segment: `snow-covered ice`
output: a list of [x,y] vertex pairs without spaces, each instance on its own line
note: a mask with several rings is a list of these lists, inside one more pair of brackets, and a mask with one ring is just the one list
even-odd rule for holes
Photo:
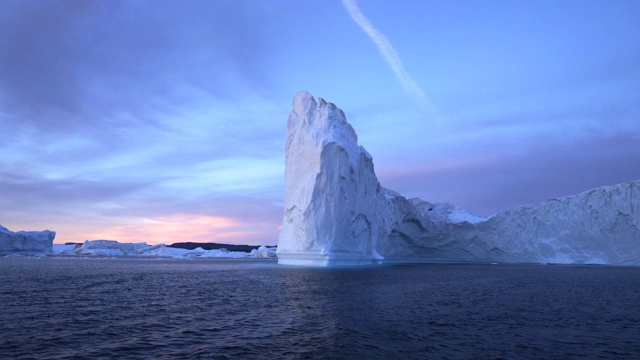
[[138,255],[145,249],[149,247],[149,245],[145,243],[120,243],[114,240],[87,240],[80,247],[75,250],[76,255],[116,256],[127,256]]
[[280,264],[321,266],[369,264],[373,261],[469,261],[518,263],[611,264],[640,265],[640,182],[636,181],[592,190],[573,196],[550,200],[538,205],[522,206],[486,218],[472,214],[459,207],[446,203],[432,203],[418,199],[408,199],[397,193],[381,187],[375,175],[372,158],[366,150],[357,144],[357,136],[342,110],[320,98],[317,102],[309,93],[302,91],[295,96],[287,125],[285,172],[285,203],[283,224],[276,252]]
[[263,258],[276,257],[276,248],[274,247],[267,247],[263,245],[264,246],[261,246],[257,249],[253,249],[249,254],[249,256],[259,258]]
[[460,209],[448,204],[433,204],[417,199],[408,200],[398,195],[389,201],[391,228],[389,236],[380,242],[380,252],[390,261],[424,260],[431,261],[471,261],[515,263],[599,264],[640,265],[640,180],[621,184],[593,189],[576,195],[549,200],[537,205],[520,206],[494,215],[485,219],[471,215],[461,215]]
[[205,250],[199,247],[193,250],[169,247],[164,244],[150,245],[146,243],[123,243],[113,240],[87,240],[81,245],[64,245],[54,244],[53,249],[53,255],[69,255],[103,257],[145,257],[186,259],[191,258],[264,258],[275,257],[275,248],[271,247],[262,246],[249,252],[230,251],[223,249]]
[[55,237],[56,233],[48,230],[42,231],[21,231],[13,232],[0,225],[0,252],[5,253],[51,253],[53,241]]
[[52,249],[52,253],[56,255],[73,255],[75,254],[74,250],[80,245],[74,244],[53,244]]
[[295,96],[287,125],[285,177],[285,213],[277,253],[279,263],[289,265],[345,265],[370,264],[375,257],[380,258],[375,252],[380,223],[377,218],[379,205],[384,200],[379,183],[374,173],[372,158],[366,150],[358,145],[356,132],[347,121],[342,110],[320,98],[317,102],[309,93],[302,91]]

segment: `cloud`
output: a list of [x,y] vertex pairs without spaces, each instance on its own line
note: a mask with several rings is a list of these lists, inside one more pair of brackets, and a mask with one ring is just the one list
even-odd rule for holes
[[257,245],[263,244],[264,237],[270,235],[275,236],[270,243],[275,243],[275,237],[278,231],[277,225],[266,223],[249,223],[239,219],[226,217],[188,214],[173,214],[154,218],[144,218],[132,219],[130,224],[112,227],[91,235],[92,239],[115,239],[121,242],[146,242],[152,244],[164,243],[169,244],[177,242],[210,242]]
[[115,120],[124,113],[146,122],[152,122],[154,113],[190,103],[199,94],[207,94],[222,98],[236,95],[242,84],[258,91],[269,87],[269,38],[263,29],[270,18],[263,16],[262,6],[241,1],[190,1],[188,7],[172,1],[58,1],[44,2],[27,0],[2,2],[0,9],[0,32],[5,34],[0,41],[0,103],[5,113],[13,115],[3,121],[31,123],[50,131],[63,132],[83,126],[103,125]]
[[[187,198],[197,207],[203,194],[218,195],[229,188],[255,193],[281,184],[281,175],[266,167],[275,164],[275,170],[281,169],[282,129],[273,123],[284,117],[259,94],[270,85],[270,59],[274,51],[265,25],[271,20],[264,15],[266,4],[234,0],[192,1],[185,7],[174,1],[85,1],[63,0],[49,2],[8,0],[0,4],[0,32],[7,35],[0,38],[0,129],[0,186],[3,211],[24,214],[46,212],[50,219],[52,211],[74,217],[80,208],[87,213],[102,213],[93,205],[105,201],[123,202],[129,210],[135,203],[175,204]],[[151,207],[135,206],[141,217],[156,214]],[[241,173],[253,169],[255,176],[243,177]],[[224,162],[231,155],[235,160]]]
[[397,52],[385,35],[375,28],[366,16],[362,13],[357,4],[356,0],[343,0],[343,5],[351,17],[362,30],[369,36],[391,68],[398,81],[405,90],[420,107],[431,116],[438,117],[438,112],[426,95],[407,71]]
[[[282,219],[282,188],[261,191],[236,193],[208,187],[195,183],[194,188],[181,191],[167,189],[163,178],[153,180],[108,178],[93,181],[66,179],[47,179],[30,174],[20,174],[0,172],[0,206],[3,210],[0,224],[13,229],[26,230],[49,229],[57,232],[56,243],[81,242],[87,239],[106,238],[129,242],[149,241],[153,243],[179,241],[218,241],[232,243],[275,244]],[[203,224],[207,221],[211,221],[211,226]],[[155,220],[150,222],[143,219]]]

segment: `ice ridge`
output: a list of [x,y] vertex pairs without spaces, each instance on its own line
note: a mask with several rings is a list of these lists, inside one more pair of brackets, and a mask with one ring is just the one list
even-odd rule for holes
[[367,265],[383,259],[387,262],[419,261],[590,264],[640,265],[640,182],[636,181],[587,191],[577,195],[547,201],[538,205],[520,206],[487,218],[474,215],[457,206],[446,203],[432,203],[418,199],[408,199],[381,186],[375,174],[372,156],[357,143],[357,136],[342,110],[320,98],[316,101],[308,92],[302,91],[295,96],[287,124],[285,171],[285,205],[282,228],[278,243],[277,255],[280,264],[315,266]]

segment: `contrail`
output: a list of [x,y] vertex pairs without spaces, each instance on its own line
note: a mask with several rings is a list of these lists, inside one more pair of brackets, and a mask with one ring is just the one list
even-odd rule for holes
[[385,60],[389,64],[397,79],[408,94],[412,97],[414,101],[428,113],[435,116],[438,112],[421,89],[406,70],[397,52],[386,37],[381,32],[376,29],[360,10],[355,0],[342,0],[344,6],[351,17],[356,23],[372,40]]

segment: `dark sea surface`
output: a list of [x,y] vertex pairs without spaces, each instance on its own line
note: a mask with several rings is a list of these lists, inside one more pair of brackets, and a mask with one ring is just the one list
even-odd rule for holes
[[640,359],[640,268],[583,266],[475,265],[432,264],[381,266],[355,269],[295,268],[278,266],[275,261],[227,260],[194,260],[35,258],[0,257],[0,359],[79,358],[294,359],[586,359]]

